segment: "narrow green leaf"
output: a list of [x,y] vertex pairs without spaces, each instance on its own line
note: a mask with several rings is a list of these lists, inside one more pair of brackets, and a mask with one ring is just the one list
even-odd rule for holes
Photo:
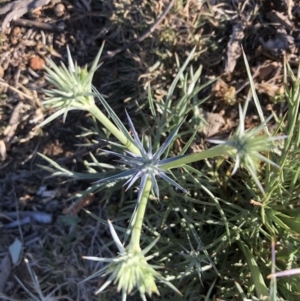
[[251,272],[251,277],[253,281],[255,288],[257,294],[259,298],[269,296],[269,291],[266,285],[262,275],[256,261],[249,248],[244,242],[240,240],[238,243],[240,247],[240,248],[244,254]]

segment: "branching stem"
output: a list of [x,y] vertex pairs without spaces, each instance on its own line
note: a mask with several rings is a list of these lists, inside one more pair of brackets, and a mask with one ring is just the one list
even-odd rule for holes
[[140,152],[138,148],[118,129],[104,114],[94,103],[89,109],[89,112],[95,117],[96,117],[99,122],[103,124],[103,126],[113,134],[119,141],[121,143],[131,152],[136,154],[140,154]]
[[223,145],[219,145],[217,146],[212,148],[201,152],[190,154],[187,155],[179,158],[160,166],[161,170],[166,170],[180,167],[180,166],[198,161],[209,158],[212,158],[218,156],[227,155],[229,150],[228,146]]
[[147,205],[147,203],[150,192],[152,188],[152,183],[150,178],[148,178],[144,187],[142,194],[141,200],[137,210],[136,216],[134,224],[132,231],[130,244],[129,245],[129,249],[128,251],[133,253],[141,251],[140,246],[140,239],[142,228],[145,213]]

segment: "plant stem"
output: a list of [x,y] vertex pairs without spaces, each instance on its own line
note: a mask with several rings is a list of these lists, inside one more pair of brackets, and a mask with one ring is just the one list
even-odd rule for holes
[[94,103],[89,109],[89,112],[95,116],[99,122],[101,122],[104,126],[107,129],[126,147],[129,151],[135,154],[140,154],[140,152],[138,148],[118,129],[102,112]]
[[152,183],[150,178],[148,177],[145,184],[142,194],[141,200],[137,210],[135,221],[133,226],[131,238],[128,250],[130,253],[140,252],[140,239],[142,228],[145,212],[149,195],[152,188]]
[[175,157],[174,160],[165,164],[160,166],[161,169],[166,170],[176,168],[181,166],[187,164],[198,161],[208,158],[212,158],[217,156],[228,155],[229,153],[229,147],[224,145],[219,145],[217,146],[212,148],[204,151],[192,154],[189,154],[185,156],[181,156],[176,161]]

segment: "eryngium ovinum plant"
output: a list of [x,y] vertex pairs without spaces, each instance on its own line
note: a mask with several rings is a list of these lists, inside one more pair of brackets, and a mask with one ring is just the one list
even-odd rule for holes
[[[108,150],[104,151],[109,155],[115,156],[123,166],[127,166],[126,170],[110,176],[103,176],[95,183],[96,187],[106,187],[119,181],[124,181],[127,190],[134,185],[139,185],[135,208],[132,213],[129,242],[124,246],[110,221],[108,223],[112,237],[119,251],[115,258],[83,257],[87,259],[104,262],[108,265],[88,278],[105,275],[107,280],[95,293],[100,293],[110,284],[117,285],[117,290],[122,292],[122,300],[126,300],[127,296],[136,290],[140,292],[141,299],[146,301],[146,295],[159,294],[157,282],[164,283],[177,293],[181,294],[179,290],[165,277],[160,272],[161,266],[153,265],[148,262],[154,257],[149,253],[159,239],[154,239],[148,246],[142,249],[140,243],[146,207],[151,195],[159,200],[160,191],[157,179],[160,178],[183,194],[188,194],[187,189],[179,184],[173,176],[172,169],[187,167],[194,162],[219,156],[232,157],[235,161],[234,173],[241,167],[246,168],[263,195],[264,190],[257,175],[257,168],[263,162],[278,167],[277,165],[260,153],[269,153],[273,148],[273,141],[285,138],[283,136],[271,137],[266,129],[266,120],[259,126],[250,130],[245,130],[244,123],[248,102],[247,100],[243,108],[239,105],[239,125],[235,133],[227,141],[215,140],[209,141],[218,145],[205,151],[190,154],[182,153],[178,156],[164,157],[166,150],[170,148],[180,128],[185,121],[186,116],[178,115],[177,124],[166,138],[161,136],[162,144],[154,150],[150,139],[146,146],[144,139],[141,139],[128,113],[126,112],[129,130],[125,126],[102,96],[92,85],[92,78],[98,67],[98,63],[103,47],[102,46],[89,71],[85,68],[81,68],[74,63],[68,49],[68,69],[63,63],[61,67],[56,66],[53,61],[48,60],[46,80],[55,87],[45,91],[47,98],[44,102],[44,106],[58,109],[55,113],[46,119],[41,125],[42,126],[61,115],[65,119],[69,110],[83,110],[88,112],[101,123],[106,130],[117,139],[119,143],[113,142],[114,147],[119,146],[118,153]],[[199,90],[193,91],[200,74],[196,72],[192,77],[192,81],[186,93],[195,95]],[[172,92],[184,69],[193,57],[194,49],[180,70],[172,85]],[[103,113],[96,105],[95,98],[101,103],[105,111]],[[52,162],[55,167],[63,173],[65,170]],[[150,109],[155,115],[154,105]],[[167,104],[164,113],[168,111]],[[180,106],[185,106],[184,101]],[[75,174],[70,172],[70,176]],[[81,174],[80,178],[85,178]]]

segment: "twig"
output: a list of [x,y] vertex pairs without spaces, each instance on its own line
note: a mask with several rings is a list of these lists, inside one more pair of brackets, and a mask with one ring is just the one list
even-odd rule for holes
[[61,27],[57,26],[52,24],[46,23],[30,20],[19,18],[20,19],[12,20],[12,21],[15,25],[27,27],[33,27],[48,31],[62,32],[64,30],[63,26]]
[[14,135],[17,128],[19,124],[19,121],[20,111],[23,105],[23,104],[21,101],[15,106],[10,118],[9,123],[5,129],[4,132],[5,137],[4,141],[8,143],[9,143],[12,138]]
[[102,57],[100,61],[102,62],[107,59],[111,59],[113,57],[117,54],[129,49],[136,44],[142,41],[150,35],[158,26],[163,20],[166,16],[172,7],[175,1],[176,0],[171,0],[170,2],[164,11],[161,15],[145,33],[140,36],[136,39],[125,45],[119,48],[114,51],[108,52],[108,54],[103,57]]
[[22,97],[22,96],[28,99],[33,100],[34,100],[34,98],[20,91],[6,83],[0,80],[0,85],[1,85],[10,89],[18,94]]

